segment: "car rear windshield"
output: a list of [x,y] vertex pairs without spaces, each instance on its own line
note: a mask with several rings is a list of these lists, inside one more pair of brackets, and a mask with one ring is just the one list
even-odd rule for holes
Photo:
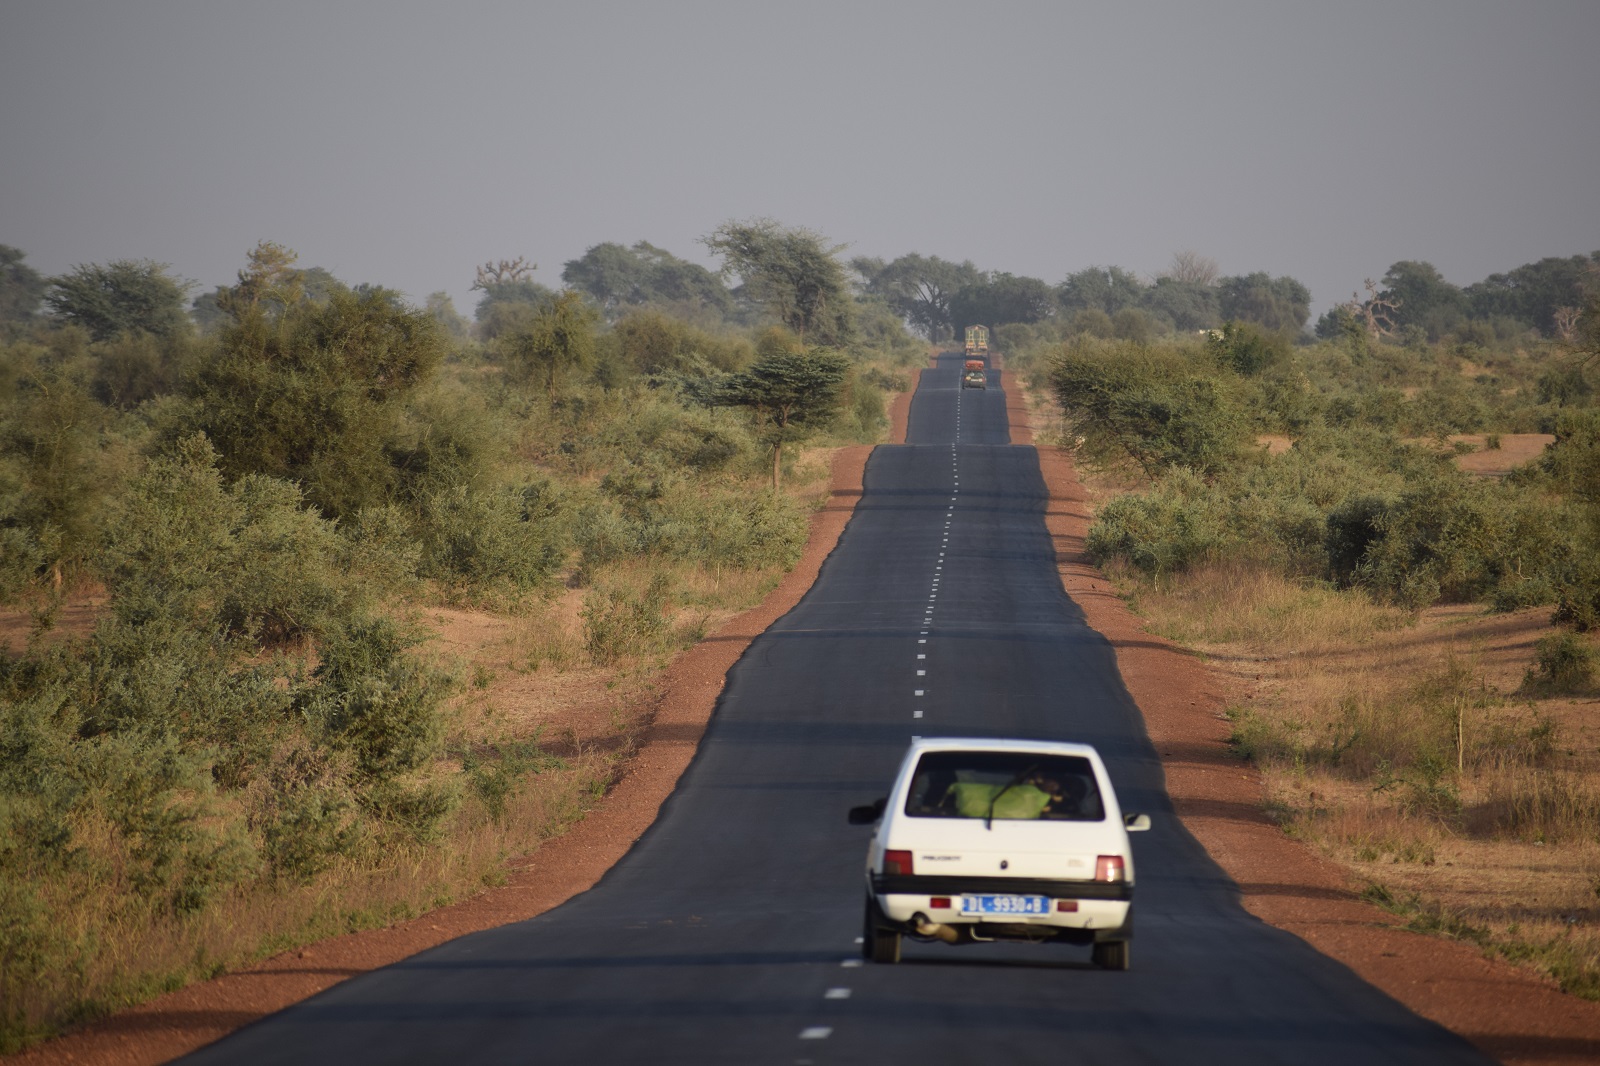
[[1102,821],[1106,815],[1091,763],[1085,757],[1014,752],[979,752],[945,751],[924,753],[917,765],[904,811],[911,817],[963,818],[1002,820],[1043,820]]

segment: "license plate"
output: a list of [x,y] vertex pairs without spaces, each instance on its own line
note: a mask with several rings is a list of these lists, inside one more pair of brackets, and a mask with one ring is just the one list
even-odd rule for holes
[[1043,915],[1048,913],[1048,899],[1042,896],[1000,895],[968,895],[962,897],[961,913],[966,914],[995,915]]

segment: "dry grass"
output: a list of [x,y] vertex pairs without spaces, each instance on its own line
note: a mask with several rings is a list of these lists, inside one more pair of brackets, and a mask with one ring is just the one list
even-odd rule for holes
[[[144,895],[131,884],[116,883],[115,862],[38,886],[37,906],[49,916],[50,942],[32,947],[51,954],[50,979],[0,991],[6,1012],[0,1044],[17,1044],[269,955],[345,932],[385,926],[468,896],[504,878],[505,863],[563,832],[604,795],[650,719],[659,673],[674,654],[762,598],[782,576],[777,567],[748,571],[634,560],[609,566],[587,576],[592,585],[565,589],[508,614],[436,604],[415,608],[412,618],[433,633],[421,654],[463,681],[448,705],[446,752],[425,776],[463,797],[437,839],[423,844],[390,837],[337,858],[305,884],[257,882],[182,918],[136,902]],[[623,603],[641,599],[654,582],[663,587],[660,637],[599,664],[586,650],[584,605],[601,585]],[[509,794],[491,798],[477,792],[467,771],[468,757],[493,758],[508,750],[537,752],[533,769],[507,778]],[[74,840],[97,854],[113,854],[121,845],[116,834],[81,825]],[[100,603],[86,598],[60,617],[77,632],[87,630]],[[215,796],[217,818],[243,824],[242,793]],[[25,644],[29,619],[13,611],[9,629]],[[12,951],[4,930],[0,930],[0,951]],[[126,901],[112,914],[107,900]]]
[[1432,608],[1414,616],[1375,604],[1360,594],[1303,587],[1268,573],[1238,566],[1213,568],[1154,585],[1128,586],[1137,608],[1156,630],[1203,653],[1233,684],[1236,746],[1259,764],[1286,831],[1329,854],[1373,886],[1371,895],[1420,930],[1471,940],[1489,952],[1537,967],[1572,992],[1600,999],[1600,746],[1600,692],[1545,696],[1526,684],[1539,638],[1551,632],[1546,608],[1496,615],[1471,606]]
[[450,848],[385,843],[381,858],[341,859],[308,884],[286,884],[237,892],[186,918],[174,918],[154,908],[107,914],[104,900],[133,898],[131,886],[63,879],[40,885],[39,903],[49,911],[59,965],[45,970],[53,979],[6,991],[6,1003],[18,1031],[45,1032],[103,1014],[295,946],[351,931],[382,927],[470,895],[502,878],[506,859],[531,851],[572,824],[603,794],[614,773],[613,759],[601,753],[580,753],[525,779],[499,819],[489,817],[481,803],[468,799],[446,828]]

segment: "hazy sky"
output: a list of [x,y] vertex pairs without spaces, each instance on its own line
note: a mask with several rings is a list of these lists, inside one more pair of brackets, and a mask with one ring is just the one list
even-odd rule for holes
[[475,264],[524,255],[556,286],[563,263],[601,241],[646,241],[712,265],[698,239],[727,219],[766,216],[819,230],[857,255],[931,254],[1056,281],[1085,266],[1117,264],[1149,276],[1186,248],[1217,258],[1224,272],[1290,274],[1309,285],[1320,311],[1401,259],[1428,259],[1460,285],[1538,258],[1600,250],[1600,0],[1398,0],[1066,2],[555,2],[0,0],[0,236],[44,273],[120,258],[155,258],[206,288],[228,282],[258,239],[278,240],[348,282],[392,285],[418,300],[444,289],[469,313]]

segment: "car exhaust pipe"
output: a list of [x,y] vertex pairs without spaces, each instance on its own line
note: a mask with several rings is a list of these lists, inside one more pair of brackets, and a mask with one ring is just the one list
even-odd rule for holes
[[963,938],[961,932],[953,926],[933,922],[924,914],[919,912],[913,916],[913,926],[918,935],[937,939],[949,944],[957,944],[962,942]]

